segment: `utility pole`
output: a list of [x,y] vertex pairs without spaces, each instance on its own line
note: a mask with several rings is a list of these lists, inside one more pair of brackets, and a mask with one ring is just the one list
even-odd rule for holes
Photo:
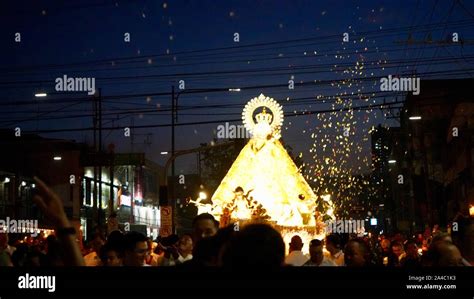
[[[170,188],[173,189],[174,179],[170,187],[167,173],[170,167],[174,162],[175,159],[180,156],[185,155],[192,153],[197,153],[208,149],[226,147],[231,145],[235,145],[235,140],[227,142],[218,144],[202,146],[186,150],[180,150],[176,152],[167,160],[164,171],[165,175],[165,182],[164,189],[168,191],[168,194],[172,195]],[[172,223],[173,227],[171,231],[176,232],[177,229],[174,214],[175,214],[173,211]],[[175,209],[176,203],[173,198],[173,209]]]
[[[130,217],[129,219],[130,223],[134,223],[134,193],[133,195],[135,184],[134,186],[134,182],[130,182],[130,178],[133,174],[130,174],[130,167],[133,167],[131,166],[127,166],[127,182],[129,182],[129,183],[128,186],[128,191],[131,198],[130,207]],[[132,132],[132,131],[134,127],[134,116],[132,115],[130,120],[131,124],[130,129],[130,138],[131,152],[133,155],[134,151],[134,132]]]
[[[174,156],[175,152],[175,118],[176,110],[175,112],[176,107],[175,98],[175,89],[173,84],[171,94],[172,97],[171,100],[172,101],[171,106],[172,106],[171,111],[171,156]],[[175,212],[176,207],[175,196],[174,192],[175,180],[175,164],[173,159],[171,167],[171,172],[172,182],[171,187],[170,198],[172,202],[172,227],[174,228],[176,227],[175,222],[175,218],[176,210]],[[166,171],[165,174],[166,176]]]
[[99,195],[98,199],[99,201],[98,222],[99,228],[102,224],[102,165],[103,161],[102,150],[102,107],[101,88],[99,88],[98,93],[98,145],[99,167],[99,184],[98,191]]
[[114,211],[114,158],[115,152],[111,150],[109,153],[109,174],[110,182],[109,199],[108,210],[110,216]]
[[98,112],[98,99],[96,95],[94,95],[93,108],[94,113],[93,120],[93,151],[92,155],[93,173],[93,198],[92,217],[93,227],[97,223],[95,223],[98,218],[97,207],[97,164],[97,134]]
[[197,152],[197,164],[198,168],[197,166],[198,170],[197,168],[198,175],[201,181],[201,152]]

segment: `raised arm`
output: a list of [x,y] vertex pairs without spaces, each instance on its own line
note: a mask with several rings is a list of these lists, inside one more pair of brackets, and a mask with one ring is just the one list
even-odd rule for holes
[[76,241],[76,234],[74,228],[67,217],[64,210],[62,202],[58,195],[52,190],[42,181],[38,178],[34,177],[39,192],[40,193],[34,196],[33,200],[49,221],[54,225],[57,237],[64,249],[64,264],[68,266],[85,266],[85,263],[78,245]]

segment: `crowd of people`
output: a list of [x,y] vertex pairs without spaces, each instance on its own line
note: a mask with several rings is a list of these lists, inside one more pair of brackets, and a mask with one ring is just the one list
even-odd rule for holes
[[[289,244],[285,244],[280,233],[270,225],[259,223],[246,225],[239,230],[233,225],[221,228],[212,215],[205,213],[196,216],[192,225],[192,233],[179,236],[173,235],[152,240],[143,234],[135,231],[123,232],[115,225],[110,226],[107,232],[103,234],[99,228],[86,245],[81,246],[75,232],[65,214],[59,198],[42,181],[36,180],[42,193],[34,197],[35,201],[45,215],[55,226],[55,233],[45,238],[41,235],[35,238],[29,237],[10,242],[8,234],[0,233],[0,266],[32,267],[41,266],[124,266],[189,267],[193,268],[200,267],[217,266],[231,268],[276,268],[284,266],[331,266],[362,267],[380,266],[413,268],[431,266],[474,266],[474,227],[472,219],[466,219],[458,232],[450,234],[437,229],[407,238],[400,233],[392,236],[374,235],[360,237],[343,234],[329,234],[323,240],[315,239],[305,244],[300,236],[294,235]],[[109,219],[112,223],[116,223],[114,219]]]
[[[153,240],[141,233],[132,231],[125,233],[117,229],[105,235],[98,231],[94,236],[81,250],[81,256],[86,266],[153,266],[164,267],[171,266],[194,267],[219,266],[235,268],[245,267],[316,266],[354,266],[359,267],[378,266],[414,268],[428,266],[474,266],[472,240],[472,225],[469,238],[453,240],[452,235],[442,232],[436,232],[426,238],[421,235],[416,238],[405,240],[400,233],[391,237],[379,236],[372,238],[364,237],[344,238],[344,235],[332,234],[328,235],[322,240],[315,239],[305,245],[300,236],[294,235],[289,244],[285,244],[279,232],[267,224],[250,224],[235,232],[233,225],[220,229],[213,216],[209,214],[200,214],[193,220],[193,234],[173,235]],[[17,240],[15,245],[9,242],[8,234],[2,233],[0,237],[0,266],[32,267],[39,266],[58,266],[67,265],[65,251],[61,241],[55,235]],[[305,254],[303,250],[306,245],[309,253]]]

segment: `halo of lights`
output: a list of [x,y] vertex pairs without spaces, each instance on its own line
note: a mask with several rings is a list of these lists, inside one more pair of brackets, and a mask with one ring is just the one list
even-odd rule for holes
[[269,123],[272,137],[279,140],[280,136],[281,127],[283,123],[284,114],[281,105],[276,102],[273,98],[267,97],[261,93],[259,96],[254,98],[247,103],[242,113],[242,119],[245,127],[251,135],[258,134],[259,124],[255,122],[253,117],[254,113],[258,108],[263,107],[270,110],[272,114],[271,119]]

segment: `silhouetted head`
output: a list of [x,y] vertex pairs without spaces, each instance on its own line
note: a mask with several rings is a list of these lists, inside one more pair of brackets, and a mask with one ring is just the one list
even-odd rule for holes
[[190,254],[192,254],[193,248],[193,243],[192,236],[189,234],[184,234],[179,240],[177,243],[177,247],[180,254],[184,257],[185,257]]
[[193,249],[193,264],[200,266],[218,266],[222,265],[222,254],[232,238],[235,234],[234,225],[230,225],[226,227],[219,229],[217,233],[213,236],[208,238],[204,238],[198,241],[195,245]]
[[212,236],[216,234],[219,224],[212,215],[207,213],[202,213],[204,214],[197,215],[193,220],[193,238],[194,242],[196,242],[203,238]]
[[474,219],[462,218],[458,221],[459,225],[458,231],[454,231],[452,233],[455,245],[459,248],[463,257],[468,261],[474,265]]
[[383,239],[382,239],[380,243],[381,245],[382,250],[387,251],[391,250],[390,249],[391,241],[389,239],[385,238]]
[[309,251],[311,259],[312,262],[318,265],[320,265],[322,262],[324,257],[323,252],[323,243],[321,240],[315,239],[311,241],[309,245]]
[[341,241],[339,236],[335,234],[331,234],[327,235],[325,240],[326,242],[326,249],[332,254],[334,254],[338,252],[341,248]]
[[285,247],[284,242],[279,232],[268,225],[262,224],[251,224],[246,226],[240,231],[236,233],[224,250],[222,257],[222,263],[224,267],[250,269],[277,268],[283,265],[285,254]]
[[289,245],[289,250],[290,252],[295,251],[301,251],[301,250],[303,247],[303,242],[300,236],[296,235],[292,237],[290,242]]
[[405,250],[407,257],[414,258],[420,257],[419,256],[418,251],[418,247],[415,241],[416,240],[408,240],[404,245]]
[[100,257],[104,266],[112,267],[117,266],[122,266],[123,264],[123,252],[120,246],[119,248],[117,243],[106,243],[101,249],[100,253]]
[[108,235],[107,242],[107,244],[110,244],[115,247],[123,247],[124,241],[124,234],[120,231],[117,230],[112,232]]
[[105,243],[104,239],[102,237],[99,233],[96,233],[90,243],[90,244],[92,248],[97,254],[99,253],[101,248]]
[[348,241],[345,248],[344,255],[344,259],[346,266],[353,267],[359,267],[366,266],[370,265],[371,261],[371,255],[370,248],[364,240],[360,238],[356,238]]
[[123,262],[124,266],[142,266],[145,264],[145,260],[148,249],[147,240],[149,239],[141,233],[132,231],[126,234],[124,238],[124,257]]
[[449,234],[445,232],[438,232],[432,239],[431,244],[434,244],[438,242],[443,241],[451,243],[453,243],[453,241],[450,235],[451,234]]
[[459,266],[463,266],[461,253],[457,247],[453,244],[449,242],[445,241],[438,241],[431,246],[426,255],[428,259],[428,265],[438,267]]
[[391,245],[391,249],[393,254],[398,258],[399,256],[403,254],[404,250],[402,244],[400,242],[396,241],[394,241]]

